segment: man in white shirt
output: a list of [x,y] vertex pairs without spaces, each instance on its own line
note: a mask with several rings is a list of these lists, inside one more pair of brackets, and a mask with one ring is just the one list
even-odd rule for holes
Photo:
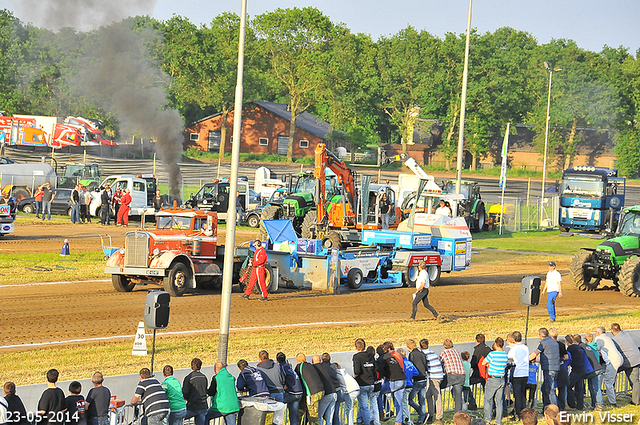
[[542,296],[546,291],[548,300],[547,304],[547,308],[550,318],[550,322],[555,322],[556,318],[556,312],[555,303],[557,298],[562,296],[562,286],[561,288],[562,279],[561,275],[556,269],[556,262],[549,262],[549,270],[547,274],[544,287],[542,291]]
[[411,320],[415,320],[418,304],[422,301],[424,306],[433,314],[434,318],[439,319],[439,316],[435,308],[429,304],[428,297],[430,282],[426,263],[422,261],[418,264],[419,273],[416,282],[416,290],[414,294],[414,299],[413,299]]
[[510,349],[508,353],[509,362],[514,364],[514,370],[512,383],[515,400],[515,412],[518,417],[520,417],[520,411],[526,407],[526,389],[529,373],[529,356],[530,354],[528,346],[522,342],[522,333],[516,330],[512,335],[515,344]]

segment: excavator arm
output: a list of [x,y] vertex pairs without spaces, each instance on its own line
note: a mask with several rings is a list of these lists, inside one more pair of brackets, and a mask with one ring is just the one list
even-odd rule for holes
[[326,187],[326,168],[328,168],[336,174],[338,180],[346,194],[347,200],[352,210],[355,211],[356,192],[355,181],[355,173],[350,170],[345,163],[331,152],[327,150],[325,143],[320,143],[316,146],[315,153],[315,162],[314,177],[316,178],[317,196],[317,202],[318,221],[320,222],[326,214],[326,206],[327,200],[325,199]]

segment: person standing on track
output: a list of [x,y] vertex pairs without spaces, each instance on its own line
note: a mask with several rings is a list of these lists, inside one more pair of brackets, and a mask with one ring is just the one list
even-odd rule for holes
[[555,305],[557,297],[562,297],[562,278],[560,274],[556,269],[556,263],[552,261],[549,264],[549,270],[547,274],[545,284],[541,294],[547,293],[548,302],[547,303],[547,308],[550,318],[550,322],[555,322],[556,318],[556,310]]
[[[248,300],[257,280],[259,283],[262,294],[261,301],[268,301],[268,293],[265,278],[265,265],[267,261],[267,254],[260,240],[256,240],[254,244],[256,248],[252,262],[252,270],[249,283],[244,293],[241,297]],[[240,279],[241,283],[245,281],[247,277],[246,274]]]
[[110,185],[106,184],[102,191],[101,196],[101,205],[100,210],[101,214],[101,225],[109,225],[110,215],[110,208],[111,198]]
[[419,274],[416,283],[416,290],[414,295],[410,320],[415,320],[418,304],[422,301],[423,305],[433,314],[434,318],[439,319],[439,315],[434,307],[429,304],[428,298],[430,282],[426,264],[423,260],[418,264]]
[[121,225],[128,226],[129,214],[130,209],[130,205],[132,201],[132,198],[130,194],[130,189],[126,188],[124,194],[120,200],[120,207],[117,214],[117,226]]

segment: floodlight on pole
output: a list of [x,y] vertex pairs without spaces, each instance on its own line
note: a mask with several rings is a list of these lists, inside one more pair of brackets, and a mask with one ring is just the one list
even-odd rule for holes
[[548,98],[546,117],[545,134],[544,152],[543,169],[542,186],[541,193],[540,216],[540,225],[542,225],[544,214],[544,199],[545,189],[546,171],[547,159],[548,141],[549,133],[550,113],[551,91],[552,78],[553,72],[560,71],[563,69],[560,67],[551,68],[548,62],[544,61],[544,65],[548,72],[549,70]]

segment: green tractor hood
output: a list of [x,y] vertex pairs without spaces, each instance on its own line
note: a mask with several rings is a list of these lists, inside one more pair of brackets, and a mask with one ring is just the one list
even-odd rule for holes
[[637,255],[640,253],[639,244],[640,239],[636,236],[630,235],[623,235],[608,240],[599,245],[596,250],[610,253],[612,263],[619,266],[623,264],[631,255]]

